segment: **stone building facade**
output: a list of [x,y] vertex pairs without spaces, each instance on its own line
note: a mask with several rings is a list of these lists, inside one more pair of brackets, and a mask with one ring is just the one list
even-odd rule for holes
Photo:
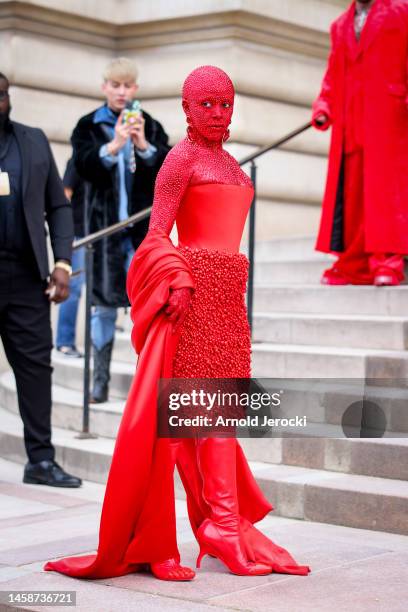
[[[8,75],[12,83],[13,118],[43,128],[50,138],[61,172],[70,153],[69,139],[72,129],[79,117],[97,106],[101,99],[100,84],[102,71],[107,61],[114,56],[125,55],[135,59],[140,69],[140,97],[144,107],[161,121],[170,135],[172,144],[184,136],[185,124],[180,102],[181,85],[188,72],[196,66],[210,63],[220,66],[231,75],[237,90],[236,108],[231,129],[230,151],[239,159],[258,147],[270,143],[308,121],[311,103],[319,88],[328,52],[330,22],[348,5],[346,0],[204,0],[198,3],[193,0],[0,0],[0,70]],[[259,162],[258,182],[257,240],[267,240],[274,237],[313,234],[316,229],[325,176],[328,136],[310,130],[279,150],[265,155]]]

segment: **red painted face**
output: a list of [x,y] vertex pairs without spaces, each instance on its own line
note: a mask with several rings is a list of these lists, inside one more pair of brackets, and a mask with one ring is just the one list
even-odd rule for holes
[[219,68],[212,66],[204,66],[196,69],[185,80],[183,88],[183,108],[186,114],[189,127],[189,136],[194,140],[198,136],[212,142],[222,142],[228,134],[228,127],[231,121],[234,99],[234,87],[228,75]]

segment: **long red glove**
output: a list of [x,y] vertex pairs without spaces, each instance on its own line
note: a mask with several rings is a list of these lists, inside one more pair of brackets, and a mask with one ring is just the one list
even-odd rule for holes
[[187,314],[190,305],[192,294],[192,289],[185,287],[172,290],[165,309],[165,313],[169,316],[169,320],[173,323],[173,333],[177,332],[177,331],[182,324]]

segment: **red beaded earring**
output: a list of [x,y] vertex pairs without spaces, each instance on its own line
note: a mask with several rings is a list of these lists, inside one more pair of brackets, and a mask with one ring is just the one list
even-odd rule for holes
[[222,136],[222,141],[225,142],[229,139],[230,135],[230,131],[228,128],[224,133],[223,138]]

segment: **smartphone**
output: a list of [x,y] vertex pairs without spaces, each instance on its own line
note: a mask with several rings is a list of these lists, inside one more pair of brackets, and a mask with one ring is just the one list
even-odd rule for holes
[[139,100],[134,100],[127,103],[126,107],[124,111],[123,118],[124,123],[130,124],[134,123],[136,119],[140,117],[142,112],[141,109],[141,104]]

